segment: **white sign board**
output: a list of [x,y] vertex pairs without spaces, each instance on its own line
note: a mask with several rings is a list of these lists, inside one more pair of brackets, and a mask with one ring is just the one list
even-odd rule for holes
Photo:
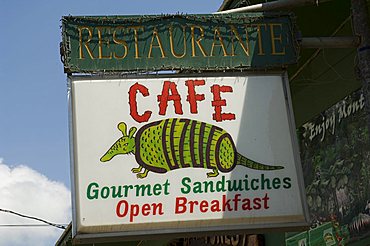
[[189,77],[106,79],[88,80],[72,76],[70,83],[71,92],[74,199],[74,234],[81,238],[96,235],[109,236],[111,232],[123,236],[208,231],[223,231],[264,228],[274,228],[304,226],[307,218],[300,167],[286,85],[281,75],[235,77]]

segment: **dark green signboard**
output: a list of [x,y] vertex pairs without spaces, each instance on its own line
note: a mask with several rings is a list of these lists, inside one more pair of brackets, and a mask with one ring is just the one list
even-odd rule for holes
[[151,71],[166,70],[212,70],[280,68],[296,62],[298,50],[295,38],[295,26],[290,15],[286,14],[255,14],[211,15],[172,15],[150,16],[120,16],[98,17],[78,17],[70,16],[62,18],[63,32],[63,39],[61,50],[65,71],[70,73],[77,72]]
[[322,113],[311,121],[303,125],[299,130],[301,156],[307,199],[311,220],[311,230],[297,235],[289,235],[286,241],[287,245],[311,246],[332,245],[367,245],[360,242],[370,242],[370,159],[369,130],[367,126],[367,115],[365,107],[365,98],[362,91],[357,91]]

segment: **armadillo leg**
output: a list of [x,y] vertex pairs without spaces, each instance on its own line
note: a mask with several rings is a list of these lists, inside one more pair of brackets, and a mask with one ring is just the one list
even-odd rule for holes
[[147,177],[149,170],[148,169],[144,169],[146,170],[142,173],[138,173],[137,176],[137,178],[142,179],[146,177]]
[[143,167],[141,166],[140,166],[136,168],[132,168],[131,171],[133,173],[137,173],[141,172],[141,171]]
[[216,169],[211,170],[214,172],[211,172],[207,173],[207,176],[208,178],[213,177],[217,177],[219,174],[218,169],[214,168]]

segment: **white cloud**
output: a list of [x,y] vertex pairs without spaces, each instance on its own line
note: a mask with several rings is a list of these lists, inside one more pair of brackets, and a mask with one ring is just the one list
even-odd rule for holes
[[[71,221],[71,203],[70,192],[62,183],[49,180],[47,177],[28,167],[23,165],[12,167],[3,163],[3,159],[0,157],[0,208],[13,211],[22,214],[42,219],[57,224],[61,223],[63,224]],[[63,232],[63,230],[53,227],[6,227],[0,226],[0,246],[9,246],[46,245],[44,246],[54,245],[57,240]],[[8,213],[0,212],[0,225],[17,224],[44,224],[37,221],[24,218]]]

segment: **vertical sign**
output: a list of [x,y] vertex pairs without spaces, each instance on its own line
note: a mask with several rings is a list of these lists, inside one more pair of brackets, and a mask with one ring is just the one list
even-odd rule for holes
[[[308,245],[345,245],[369,238],[370,218],[370,165],[369,130],[367,126],[367,116],[365,108],[365,98],[360,90],[340,101],[335,105],[323,112],[319,116],[303,125],[300,131],[301,156],[306,188],[307,198],[311,220],[311,228],[305,235]],[[296,245],[295,241],[300,235],[287,238],[287,245]]]

